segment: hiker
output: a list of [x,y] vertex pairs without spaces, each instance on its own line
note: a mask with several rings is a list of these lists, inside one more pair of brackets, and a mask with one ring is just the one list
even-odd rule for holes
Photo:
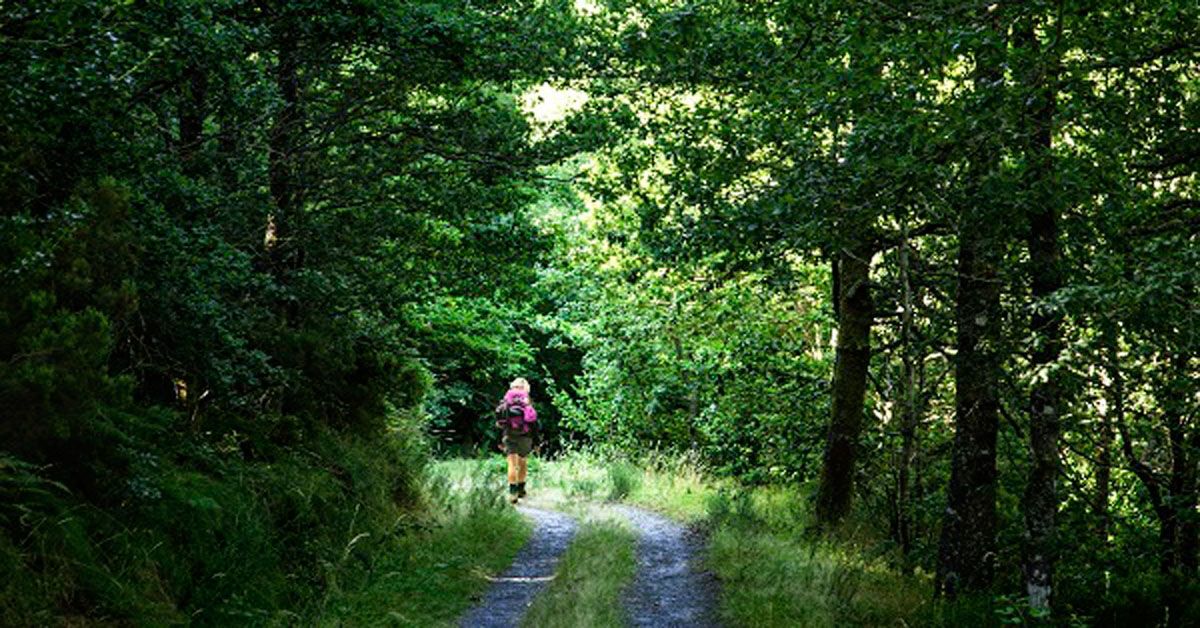
[[527,471],[527,458],[532,450],[536,424],[537,414],[530,400],[530,384],[525,378],[517,378],[510,384],[510,388],[495,411],[498,415],[496,426],[503,430],[503,448],[507,458],[508,467],[509,501],[514,504],[526,496],[525,486]]

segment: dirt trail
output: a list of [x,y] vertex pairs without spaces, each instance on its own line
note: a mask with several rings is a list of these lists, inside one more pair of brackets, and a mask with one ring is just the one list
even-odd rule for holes
[[635,626],[674,627],[714,627],[718,625],[715,612],[716,582],[712,575],[698,570],[694,562],[701,544],[696,535],[684,526],[658,514],[631,506],[619,505],[614,508],[627,517],[640,534],[637,550],[638,570],[634,581],[626,593],[625,601],[631,624]]
[[558,560],[569,544],[576,531],[576,523],[573,518],[563,513],[521,506],[517,508],[521,513],[534,521],[535,527],[529,540],[517,555],[512,565],[500,576],[493,579],[493,584],[482,600],[460,620],[459,625],[465,628],[496,628],[517,626],[535,597],[549,582],[553,577]]

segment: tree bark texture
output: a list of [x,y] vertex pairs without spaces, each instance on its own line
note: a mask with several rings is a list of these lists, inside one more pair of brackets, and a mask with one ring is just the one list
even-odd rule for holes
[[911,277],[910,243],[906,227],[898,252],[899,276],[902,286],[901,340],[902,346],[898,392],[896,399],[901,436],[901,446],[897,474],[897,500],[894,536],[905,557],[910,553],[912,544],[912,486],[911,475],[916,454],[917,430],[920,423],[920,379],[918,375],[919,362],[916,350],[914,311],[916,300],[913,293]]
[[[982,144],[971,165],[971,205],[959,212],[956,307],[955,428],[951,464],[951,472],[940,540],[936,584],[937,592],[952,599],[962,592],[980,591],[989,587],[994,575],[996,536],[996,449],[999,408],[997,388],[1003,359],[1000,352],[1001,322],[999,264],[1005,246],[985,184],[1000,163],[999,139],[992,133],[980,138]],[[994,112],[999,109],[997,90],[1003,78],[1004,29],[996,18],[988,15],[994,41],[983,44],[976,55],[975,84],[981,96],[980,107]]]
[[862,429],[864,405],[870,357],[870,332],[874,316],[874,306],[869,281],[870,261],[874,251],[869,246],[860,245],[850,249],[844,249],[838,254],[836,284],[839,289],[837,310],[838,314],[838,333],[833,383],[832,415],[828,432],[816,505],[818,523],[822,525],[836,524],[847,515],[851,506],[858,440]]
[[1064,317],[1061,309],[1046,302],[1063,286],[1059,224],[1059,212],[1054,185],[1054,167],[1052,151],[1052,128],[1056,104],[1055,84],[1057,71],[1057,60],[1043,57],[1033,21],[1028,21],[1018,34],[1019,43],[1033,61],[1025,73],[1024,86],[1029,92],[1025,114],[1027,172],[1023,186],[1028,205],[1028,229],[1026,240],[1031,278],[1031,296],[1034,306],[1030,318],[1030,331],[1033,344],[1029,366],[1035,376],[1028,403],[1031,467],[1022,500],[1025,528],[1023,571],[1028,604],[1034,609],[1049,609],[1051,605],[1056,551],[1055,533],[1058,502],[1056,482],[1059,471],[1060,418],[1064,404],[1062,379],[1052,367],[1061,354]]
[[999,336],[1000,314],[995,247],[988,237],[976,231],[982,226],[966,224],[961,234],[958,265],[959,281],[956,314],[957,323],[956,410],[951,476],[939,550],[938,588],[944,594],[951,598],[961,591],[977,591],[989,586],[993,576],[996,518],[996,448],[999,404],[997,394],[1000,360],[996,346]]

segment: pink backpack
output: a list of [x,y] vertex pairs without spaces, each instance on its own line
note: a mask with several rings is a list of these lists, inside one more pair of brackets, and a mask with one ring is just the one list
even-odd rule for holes
[[538,418],[526,392],[518,390],[509,390],[503,401],[497,409],[498,417],[496,423],[497,427],[517,432],[528,433]]

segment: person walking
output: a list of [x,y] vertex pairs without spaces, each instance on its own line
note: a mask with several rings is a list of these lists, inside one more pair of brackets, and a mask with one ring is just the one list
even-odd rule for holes
[[507,458],[508,498],[514,504],[526,496],[527,460],[533,448],[533,442],[536,431],[537,414],[530,399],[530,383],[524,378],[517,378],[510,384],[510,388],[496,410],[497,415],[496,426],[503,431],[502,445]]

